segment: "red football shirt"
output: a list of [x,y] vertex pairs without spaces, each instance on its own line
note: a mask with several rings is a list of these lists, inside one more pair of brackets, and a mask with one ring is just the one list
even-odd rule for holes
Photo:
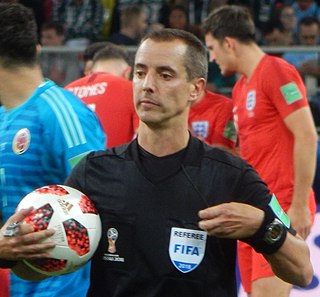
[[139,122],[134,107],[133,99],[132,82],[121,77],[115,76],[110,73],[93,73],[68,84],[65,88],[73,93],[84,102],[84,103],[95,111],[107,136],[107,147],[112,147],[126,143],[133,139]]
[[203,140],[210,145],[222,144],[230,148],[234,148],[236,141],[236,133],[233,120],[232,107],[232,100],[222,95],[206,91],[205,97],[200,101],[191,106],[189,117],[189,126],[192,134]]

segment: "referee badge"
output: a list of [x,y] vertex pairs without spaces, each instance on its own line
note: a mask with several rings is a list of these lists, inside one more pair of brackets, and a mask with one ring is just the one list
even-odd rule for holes
[[26,128],[23,128],[18,131],[14,137],[12,144],[12,148],[14,153],[18,155],[22,154],[27,151],[28,147],[29,148],[31,137],[30,131]]
[[196,230],[180,228],[172,227],[171,232],[169,247],[169,255],[172,263],[179,271],[183,273],[187,273],[192,271],[197,268],[202,261],[205,253],[207,234],[205,231]]

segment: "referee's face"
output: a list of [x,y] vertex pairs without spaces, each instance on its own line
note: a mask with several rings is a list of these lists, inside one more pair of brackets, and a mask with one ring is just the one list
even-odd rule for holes
[[196,99],[195,85],[194,81],[188,81],[188,77],[185,65],[185,55],[187,47],[181,40],[165,41],[155,41],[148,39],[140,45],[137,51],[135,61],[133,83],[135,107],[138,115],[141,121],[147,124],[158,126],[175,124],[179,121],[187,121],[188,114],[190,103]]

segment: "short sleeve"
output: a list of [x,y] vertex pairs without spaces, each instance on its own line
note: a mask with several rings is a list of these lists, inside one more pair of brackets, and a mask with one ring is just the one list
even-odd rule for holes
[[278,111],[281,117],[284,118],[293,112],[303,107],[308,105],[306,90],[302,79],[300,75],[294,67],[285,61],[281,59],[277,59],[265,65],[264,73],[269,75],[263,75],[263,90],[266,96],[268,96]]

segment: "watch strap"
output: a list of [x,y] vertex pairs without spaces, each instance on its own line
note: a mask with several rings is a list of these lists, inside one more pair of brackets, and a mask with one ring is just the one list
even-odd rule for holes
[[[281,225],[283,226],[283,231],[279,239],[271,243],[266,241],[265,239],[267,231],[268,233],[269,231],[269,227],[276,218],[275,214],[269,206],[267,206],[264,210],[265,213],[263,222],[255,234],[249,238],[241,239],[242,241],[247,243],[253,247],[256,252],[264,254],[271,254],[276,252],[283,244],[286,238],[288,229],[287,229],[285,225]],[[282,224],[280,220],[278,221]]]

